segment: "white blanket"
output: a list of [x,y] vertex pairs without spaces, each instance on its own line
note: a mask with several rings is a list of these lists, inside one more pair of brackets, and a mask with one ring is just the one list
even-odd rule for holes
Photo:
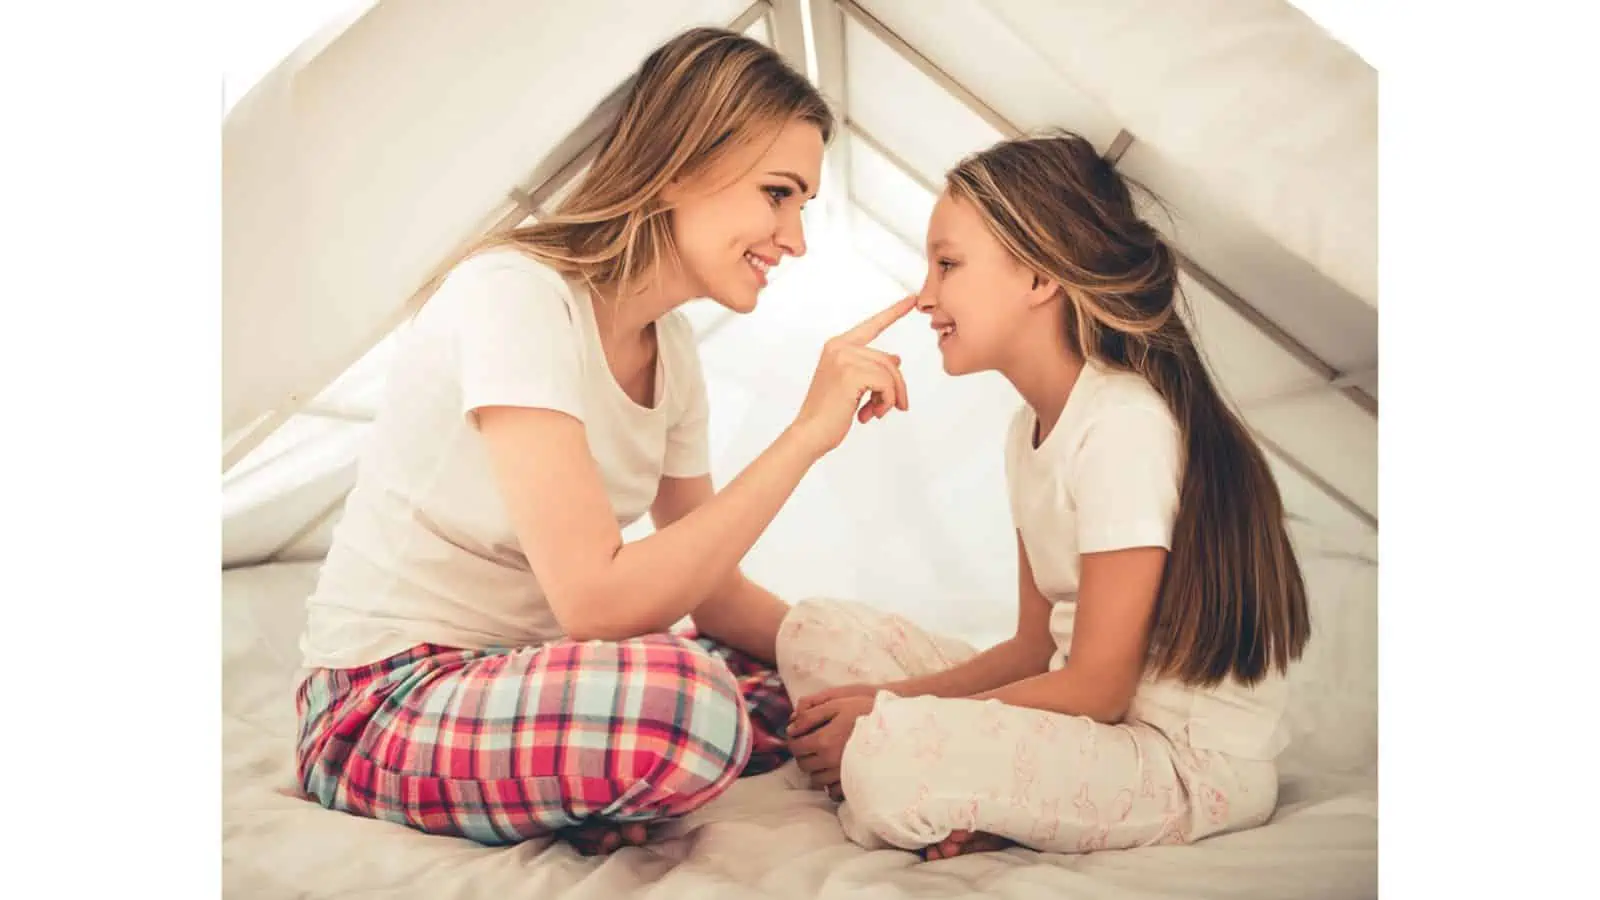
[[[536,842],[509,848],[488,848],[335,813],[282,793],[292,782],[292,681],[304,598],[315,577],[315,564],[299,563],[230,570],[223,576],[223,865],[225,896],[254,898],[382,896],[441,898],[701,898],[1092,897],[1101,900],[1148,898],[1365,898],[1377,895],[1377,791],[1372,759],[1374,736],[1366,725],[1322,724],[1287,761],[1280,806],[1273,823],[1254,831],[1218,837],[1190,846],[1060,857],[1019,849],[928,863],[900,851],[866,852],[845,840],[825,797],[793,786],[794,766],[742,781],[702,811],[675,825],[667,840],[646,848],[627,848],[607,858],[582,858],[562,843]],[[1351,633],[1330,626],[1325,655],[1307,659],[1309,675],[1327,682],[1336,652],[1348,662]],[[1346,689],[1309,692],[1301,717],[1346,713],[1326,705],[1352,693]],[[1345,617],[1371,612],[1357,606],[1339,611]]]

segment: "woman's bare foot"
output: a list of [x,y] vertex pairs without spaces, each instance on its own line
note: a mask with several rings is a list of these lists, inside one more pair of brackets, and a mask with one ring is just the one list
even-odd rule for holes
[[594,822],[563,830],[558,835],[569,843],[583,856],[607,855],[625,846],[641,846],[647,842],[649,836],[646,824],[639,822],[627,823],[605,822]]
[[950,858],[961,855],[978,852],[989,852],[1003,850],[1016,844],[1012,840],[985,832],[972,832],[964,830],[955,830],[944,841],[922,848],[919,853],[923,860],[928,861]]

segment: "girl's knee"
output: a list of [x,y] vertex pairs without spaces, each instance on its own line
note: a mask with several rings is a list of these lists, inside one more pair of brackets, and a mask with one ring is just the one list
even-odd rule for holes
[[1240,760],[1234,762],[1233,770],[1236,780],[1231,791],[1231,807],[1226,825],[1229,830],[1241,830],[1254,828],[1267,824],[1276,812],[1279,794],[1279,777],[1276,764],[1268,761]]
[[923,839],[940,823],[933,822],[929,814],[934,802],[935,760],[929,758],[919,726],[928,711],[932,698],[915,698],[876,703],[874,711],[860,718],[841,758],[841,785],[857,823],[884,840],[901,847],[915,848],[942,838]]
[[[786,685],[810,685],[826,674],[827,660],[843,655],[848,656],[863,646],[882,639],[881,627],[885,614],[864,604],[853,601],[828,599],[806,599],[793,604],[780,625],[776,642],[777,668]],[[833,673],[842,676],[847,673]]]
[[797,680],[804,680],[815,666],[810,660],[815,655],[817,642],[826,632],[827,624],[834,619],[831,601],[803,600],[792,605],[780,623],[775,644],[776,667],[784,684],[792,687]]
[[785,644],[792,644],[826,632],[830,626],[836,627],[847,604],[843,601],[820,599],[805,599],[792,604],[781,623],[778,632],[778,651],[781,659]]

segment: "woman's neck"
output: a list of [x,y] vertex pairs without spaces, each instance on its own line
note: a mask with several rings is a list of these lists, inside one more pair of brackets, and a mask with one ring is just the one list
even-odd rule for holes
[[602,286],[593,291],[595,321],[603,343],[609,345],[630,346],[647,337],[647,333],[655,322],[691,299],[690,292],[677,286],[675,279],[652,283],[638,290],[622,293],[613,286]]

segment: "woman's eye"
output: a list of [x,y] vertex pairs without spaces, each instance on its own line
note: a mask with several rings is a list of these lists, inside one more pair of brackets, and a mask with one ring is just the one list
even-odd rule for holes
[[793,189],[781,186],[773,186],[764,189],[775,203],[779,203],[793,195]]

